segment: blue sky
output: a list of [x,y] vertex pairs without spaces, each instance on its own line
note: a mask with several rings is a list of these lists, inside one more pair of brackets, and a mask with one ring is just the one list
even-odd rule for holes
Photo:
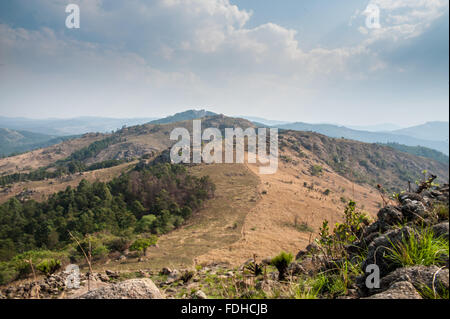
[[[334,0],[145,0],[34,0],[1,0],[0,6],[0,116],[47,117],[101,116],[118,117],[159,117],[192,108],[204,108],[229,115],[253,115],[279,120],[340,123],[346,125],[366,125],[389,122],[405,126],[435,120],[448,120],[448,58],[449,18],[447,0]],[[67,29],[64,24],[66,18],[65,7],[70,2],[79,4],[81,12],[81,29]],[[372,29],[366,26],[366,7],[375,5],[380,11],[380,28]]]

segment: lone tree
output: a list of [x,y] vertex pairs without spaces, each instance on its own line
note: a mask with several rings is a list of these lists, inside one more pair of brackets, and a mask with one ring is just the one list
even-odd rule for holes
[[156,244],[158,240],[157,236],[153,235],[147,238],[140,238],[136,239],[130,247],[131,252],[132,251],[136,251],[145,256],[146,254],[146,249],[151,246]]

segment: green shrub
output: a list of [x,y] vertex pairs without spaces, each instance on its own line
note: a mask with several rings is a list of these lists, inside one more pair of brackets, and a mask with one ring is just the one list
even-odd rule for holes
[[330,229],[327,220],[324,220],[323,224],[319,231],[319,237],[316,241],[328,255],[338,254],[339,256],[343,251],[345,246],[355,241],[361,237],[364,229],[370,222],[369,217],[364,213],[356,210],[356,203],[353,201],[349,201],[344,212],[344,223],[336,223],[332,233],[330,233]]
[[101,260],[106,258],[109,253],[109,252],[108,248],[104,245],[99,245],[92,250],[92,256],[94,259],[95,260]]
[[344,244],[348,244],[353,242],[357,240],[361,235],[365,226],[369,225],[370,220],[366,214],[362,212],[356,211],[356,203],[350,200],[347,205],[344,212],[344,223],[337,223],[335,226],[334,233],[337,240]]
[[152,232],[155,228],[157,218],[156,216],[152,214],[148,214],[148,215],[143,216],[138,222],[136,226],[136,232],[141,233],[148,232]]
[[293,255],[289,253],[282,251],[279,255],[275,257],[271,260],[271,264],[276,267],[279,273],[279,280],[284,280],[286,275],[287,269],[290,264],[293,260]]
[[56,259],[50,258],[52,259],[46,259],[39,263],[36,267],[36,269],[46,275],[52,274],[61,268],[61,261]]
[[19,274],[17,270],[15,268],[11,263],[4,262],[0,262],[0,285],[5,285],[11,282],[17,278]]
[[347,291],[347,287],[345,282],[342,277],[338,274],[319,273],[314,277],[309,279],[300,285],[297,291],[296,298],[301,299],[317,299],[321,295],[327,295],[333,298],[335,297],[344,295]]
[[312,165],[309,170],[312,176],[318,176],[322,175],[323,171],[323,168],[319,165]]
[[115,251],[122,252],[129,248],[131,243],[129,242],[131,241],[125,238],[118,238],[112,240],[107,243],[107,248],[111,251]]
[[401,242],[392,246],[388,251],[386,258],[391,261],[396,265],[403,267],[408,266],[421,265],[425,266],[446,264],[445,263],[449,256],[449,240],[443,237],[435,237],[433,231],[430,229],[423,229],[417,236],[413,235],[403,237]]

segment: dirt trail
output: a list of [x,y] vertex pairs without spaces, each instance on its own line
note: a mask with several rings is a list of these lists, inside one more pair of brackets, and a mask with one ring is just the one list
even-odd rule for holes
[[212,179],[216,186],[215,198],[207,201],[202,209],[189,219],[188,224],[180,228],[160,237],[158,241],[158,247],[150,249],[145,262],[138,262],[135,258],[124,263],[113,262],[107,265],[97,266],[101,269],[106,268],[121,270],[158,269],[165,267],[171,267],[180,268],[192,266],[196,257],[212,250],[229,246],[241,238],[242,230],[247,213],[253,209],[259,199],[258,189],[259,179],[244,164],[214,164],[190,167],[190,172],[197,176],[209,175]]
[[[284,164],[280,163],[278,173],[271,175],[259,175],[258,165],[248,164],[248,168],[260,179],[259,193],[262,197],[255,207],[246,216],[240,240],[224,248],[213,250],[196,259],[201,263],[207,263],[212,260],[228,263],[235,266],[241,264],[255,254],[260,258],[265,258],[276,255],[282,250],[295,254],[317,236],[318,231],[324,219],[329,220],[331,225],[340,221],[345,205],[343,198],[353,198],[359,204],[365,204],[364,210],[373,216],[377,210],[377,204],[381,201],[378,195],[372,188],[355,185],[325,166],[323,175],[316,177],[307,173],[307,167],[310,163],[301,161],[298,165]],[[308,185],[315,184],[314,189],[306,188],[304,183]],[[327,189],[331,190],[328,196],[322,193]]]

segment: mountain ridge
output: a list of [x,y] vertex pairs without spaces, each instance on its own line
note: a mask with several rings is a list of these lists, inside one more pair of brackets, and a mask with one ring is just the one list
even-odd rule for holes
[[275,126],[280,129],[284,129],[300,131],[311,131],[337,138],[345,138],[370,143],[397,143],[409,146],[417,146],[419,145],[437,150],[447,155],[449,154],[449,143],[443,140],[423,140],[406,135],[397,134],[393,134],[389,132],[375,132],[361,131],[350,129],[344,126],[340,126],[329,124],[311,124],[300,122],[296,122],[288,124]]

